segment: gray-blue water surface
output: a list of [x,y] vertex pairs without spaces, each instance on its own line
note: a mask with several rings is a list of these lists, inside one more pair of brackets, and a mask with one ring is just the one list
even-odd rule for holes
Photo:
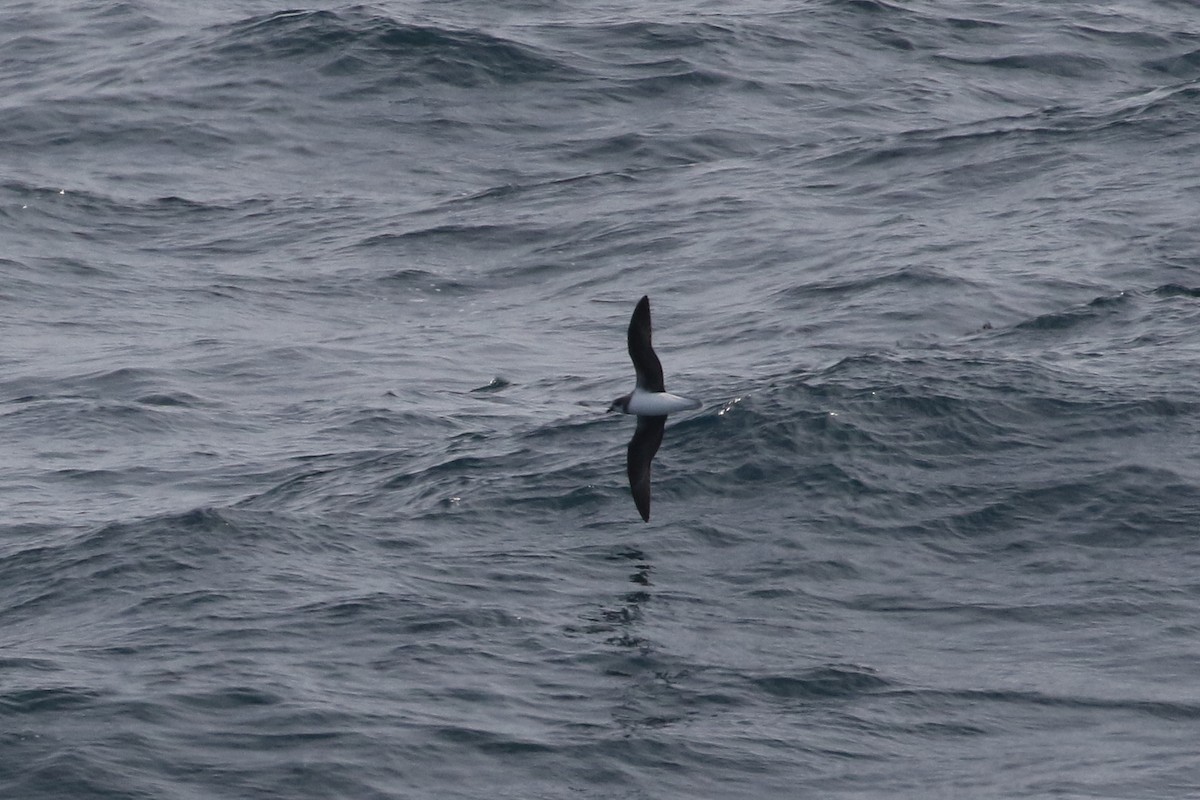
[[[0,44],[0,793],[8,798],[666,798],[1195,797],[1200,791],[1200,224],[1200,21],[1191,2],[1064,3],[843,0],[725,3],[387,2],[293,8],[246,0],[211,2],[9,2]],[[624,329],[640,295],[649,293],[668,389],[704,399],[703,411],[672,417],[656,464],[651,524],[638,519],[623,470],[633,420],[603,410],[633,384]]]

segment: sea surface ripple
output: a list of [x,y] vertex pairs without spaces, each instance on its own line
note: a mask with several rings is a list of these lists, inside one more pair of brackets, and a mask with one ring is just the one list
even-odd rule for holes
[[[899,0],[554,3],[384,2],[287,7],[251,0],[213,2],[10,2],[0,42],[0,722],[0,797],[39,800],[250,798],[1195,798],[1200,788],[1200,200],[1200,27],[1192,2],[1139,0],[1116,4]],[[668,389],[704,399],[704,410],[671,418],[655,468],[651,524],[639,521],[623,472],[632,419],[602,412],[633,383],[624,330],[641,295],[649,293]]]

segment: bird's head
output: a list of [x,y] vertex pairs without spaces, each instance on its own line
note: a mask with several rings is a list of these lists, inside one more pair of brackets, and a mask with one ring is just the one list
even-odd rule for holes
[[627,394],[613,400],[607,412],[617,411],[624,413],[628,413],[628,405],[631,398],[631,394]]

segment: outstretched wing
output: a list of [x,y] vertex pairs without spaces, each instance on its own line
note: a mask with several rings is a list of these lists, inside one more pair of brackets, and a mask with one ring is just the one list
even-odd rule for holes
[[651,320],[648,296],[643,296],[636,306],[632,316],[628,331],[628,350],[637,375],[637,386],[649,392],[665,392],[663,373],[661,364],[651,345]]
[[644,521],[648,522],[650,509],[651,463],[661,444],[663,438],[666,416],[638,416],[636,431],[628,446],[627,457],[627,472],[635,504]]

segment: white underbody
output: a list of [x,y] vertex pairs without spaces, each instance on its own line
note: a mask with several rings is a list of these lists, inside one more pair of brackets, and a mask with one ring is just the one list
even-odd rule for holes
[[699,409],[702,405],[699,401],[664,392],[660,393],[648,392],[639,388],[634,390],[629,400],[627,413],[642,416],[662,416],[687,410]]

